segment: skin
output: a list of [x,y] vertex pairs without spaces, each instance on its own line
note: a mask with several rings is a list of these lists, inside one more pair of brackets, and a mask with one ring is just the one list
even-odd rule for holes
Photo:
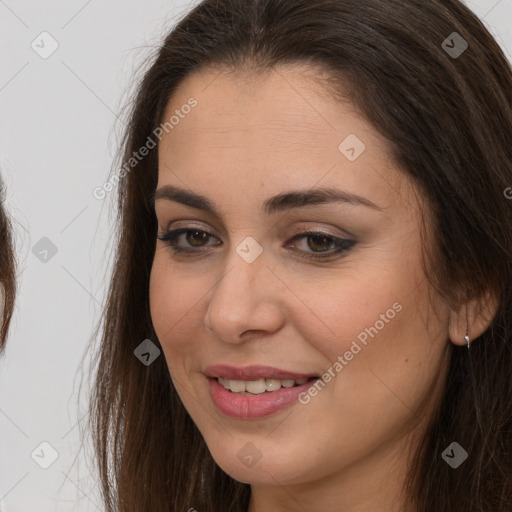
[[[174,253],[165,242],[158,240],[150,281],[150,312],[176,389],[219,466],[235,479],[252,485],[250,512],[307,511],[382,512],[413,511],[400,495],[412,448],[417,443],[442,389],[447,369],[450,343],[463,344],[468,311],[473,339],[487,326],[478,315],[478,303],[454,310],[429,287],[422,266],[419,193],[393,162],[385,140],[357,112],[354,106],[332,98],[316,79],[320,72],[297,64],[279,67],[269,73],[200,71],[185,79],[170,100],[163,119],[167,119],[193,95],[199,103],[159,144],[158,189],[171,184],[204,195],[218,208],[218,216],[162,198],[154,203],[160,234],[187,225],[214,235],[205,239],[181,236],[179,245],[196,253]],[[357,335],[377,322],[396,302],[403,307],[306,406],[298,403],[266,418],[254,420],[228,418],[219,411],[210,398],[204,368],[221,362],[237,366],[261,364],[320,376],[350,348]],[[350,192],[374,202],[381,210],[339,202],[300,208],[268,215],[261,210],[264,201],[277,193],[326,186]],[[320,260],[303,258],[331,245],[306,238],[291,240],[305,228],[342,238],[356,238],[356,244],[345,253]],[[262,246],[263,253],[250,265],[236,253],[237,246],[250,235]],[[367,147],[352,163],[337,148],[349,134],[355,134]],[[241,463],[236,453],[249,442],[261,453],[261,459],[250,468]]]

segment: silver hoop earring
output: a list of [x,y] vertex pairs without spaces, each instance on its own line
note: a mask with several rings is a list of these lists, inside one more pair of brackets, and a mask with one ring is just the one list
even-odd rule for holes
[[465,343],[466,341],[468,352],[470,348],[470,344],[469,329],[469,324],[467,321],[467,326],[466,330],[465,341]]

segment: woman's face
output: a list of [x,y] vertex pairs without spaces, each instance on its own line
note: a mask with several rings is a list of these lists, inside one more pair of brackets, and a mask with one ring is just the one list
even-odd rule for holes
[[447,360],[449,309],[429,288],[422,267],[419,202],[408,179],[397,172],[384,139],[349,105],[335,100],[299,66],[286,66],[264,75],[202,71],[186,79],[170,100],[163,121],[176,117],[160,142],[156,211],[159,237],[179,228],[189,231],[157,242],[150,285],[151,317],[178,393],[220,467],[239,481],[261,486],[321,484],[353,474],[390,476],[404,458],[406,444],[415,439],[442,386]]

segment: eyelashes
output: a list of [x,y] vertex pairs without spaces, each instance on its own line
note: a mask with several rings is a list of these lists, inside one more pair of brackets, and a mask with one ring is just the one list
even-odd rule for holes
[[[308,230],[295,235],[290,242],[294,242],[297,240],[304,240],[306,249],[299,250],[299,256],[309,258],[317,259],[328,258],[348,252],[355,244],[355,240],[337,237],[329,234],[317,231],[310,231]],[[313,250],[310,243],[315,246],[320,246],[321,248],[318,252]],[[324,248],[326,242],[331,248],[331,250]],[[307,249],[312,249],[311,253],[307,252]]]
[[[304,258],[318,260],[339,256],[349,251],[357,242],[352,239],[336,237],[332,235],[318,231],[312,231],[308,230],[300,233],[291,238],[284,246],[286,248],[294,247],[296,241],[303,241],[303,249],[297,249],[297,255]],[[192,256],[204,253],[207,248],[222,245],[221,240],[218,243],[205,245],[201,242],[207,242],[211,239],[219,240],[212,234],[200,229],[186,227],[172,230],[171,230],[157,237],[161,241],[167,245],[175,254],[188,254]],[[179,241],[185,241],[187,245],[184,247],[179,245]]]

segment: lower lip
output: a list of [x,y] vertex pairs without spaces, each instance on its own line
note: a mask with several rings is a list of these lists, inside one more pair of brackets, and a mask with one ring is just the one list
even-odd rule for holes
[[311,380],[302,385],[289,388],[281,388],[277,391],[269,392],[254,396],[237,394],[228,390],[223,386],[214,378],[208,378],[209,384],[210,395],[217,408],[224,414],[230,417],[242,419],[254,419],[268,416],[282,410],[297,400],[298,396],[314,384],[317,380]]

